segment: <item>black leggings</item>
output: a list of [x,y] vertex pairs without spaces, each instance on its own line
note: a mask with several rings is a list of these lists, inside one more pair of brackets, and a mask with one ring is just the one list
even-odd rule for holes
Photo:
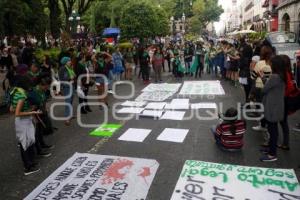
[[141,67],[142,79],[145,81],[149,81],[149,67],[144,65],[141,65]]
[[35,146],[34,144],[30,146],[26,149],[26,152],[23,148],[21,144],[19,144],[20,152],[21,152],[21,156],[23,163],[25,169],[29,169],[30,168],[34,165],[35,151]]

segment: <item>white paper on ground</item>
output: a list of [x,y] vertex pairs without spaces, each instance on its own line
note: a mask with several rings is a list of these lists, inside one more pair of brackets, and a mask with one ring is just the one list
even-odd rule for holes
[[175,120],[183,120],[185,113],[185,111],[166,111],[162,117],[160,119]]
[[189,104],[189,99],[173,99],[171,102],[171,104],[176,104],[174,105],[182,104],[186,104],[184,105]]
[[132,107],[141,107],[145,106],[147,102],[144,102],[140,101],[142,102],[132,101],[126,101],[120,105],[123,105],[121,106]]
[[117,111],[117,113],[122,113],[133,114],[137,114],[141,113],[144,109],[144,108],[128,107],[125,107]]
[[146,109],[161,110],[165,107],[166,103],[164,102],[159,103],[161,102],[151,102],[153,103],[148,103],[146,107],[144,108]]
[[137,129],[131,128],[129,129],[122,135],[117,139],[119,140],[128,141],[139,142],[143,142],[148,135],[149,135],[152,130],[148,129]]
[[215,103],[194,103],[196,104],[191,104],[191,109],[217,109],[217,104]]
[[188,129],[176,129],[166,128],[157,138],[157,140],[164,141],[174,142],[178,143],[182,143],[184,140],[189,131]]
[[177,92],[181,86],[181,83],[169,84],[169,83],[153,84],[154,83],[150,84],[141,91],[145,92],[149,92],[164,91]]
[[185,81],[179,93],[179,95],[224,95],[225,93],[220,81]]
[[177,92],[163,91],[156,91],[154,92],[144,92],[138,96],[135,100],[136,101],[150,101],[159,102],[164,101],[174,95]]
[[163,110],[145,110],[140,114],[139,115],[139,116],[146,117],[160,118],[162,116],[163,112]]
[[187,110],[191,107],[190,106],[189,104],[166,104],[166,107],[165,105],[164,109],[169,110]]

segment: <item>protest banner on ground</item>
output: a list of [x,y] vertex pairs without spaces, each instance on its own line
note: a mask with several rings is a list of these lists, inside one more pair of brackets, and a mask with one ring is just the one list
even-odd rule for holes
[[148,191],[150,187],[160,163],[155,160],[113,156],[86,154],[76,153],[54,172],[33,191],[24,200],[48,200],[71,199],[94,200],[98,199],[125,200],[146,199]]
[[180,95],[224,95],[225,93],[223,88],[219,81],[185,81],[183,85],[179,94]]
[[178,181],[173,193],[171,200],[189,199],[206,200],[216,199],[221,200],[300,200],[300,187],[296,176],[293,169],[278,169],[240,166],[236,165],[213,163],[200,161],[188,160],[185,163]]
[[91,136],[95,136],[110,137],[119,129],[123,126],[119,124],[102,124],[101,126],[94,130],[90,133]]

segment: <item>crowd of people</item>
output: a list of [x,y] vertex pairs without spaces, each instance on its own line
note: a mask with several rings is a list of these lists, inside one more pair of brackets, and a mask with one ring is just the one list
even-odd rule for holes
[[[107,89],[112,94],[112,83],[122,80],[133,80],[134,76],[143,81],[142,83],[146,85],[152,81],[156,83],[163,82],[162,73],[168,73],[180,82],[183,77],[200,79],[204,73],[209,74],[214,78],[230,81],[234,87],[242,85],[245,93],[245,102],[261,102],[264,106],[264,116],[257,127],[252,127],[256,131],[265,131],[267,140],[264,144],[262,161],[277,161],[277,148],[289,150],[289,137],[288,116],[298,109],[297,99],[299,92],[293,76],[290,60],[286,55],[276,55],[275,50],[266,42],[248,43],[245,38],[241,38],[239,42],[233,43],[226,40],[215,41],[201,39],[195,42],[177,42],[150,44],[146,45],[136,44],[122,49],[118,46],[110,47],[96,43],[91,40],[76,42],[67,49],[61,51],[57,59],[53,60],[47,54],[40,63],[35,56],[35,47],[31,41],[22,42],[17,46],[11,46],[6,42],[1,45],[0,69],[6,76],[10,86],[9,93],[10,111],[15,114],[15,130],[25,170],[25,175],[31,174],[40,170],[35,159],[36,151],[38,156],[47,157],[51,155],[50,150],[55,146],[46,144],[43,137],[53,133],[56,128],[52,126],[51,119],[48,114],[46,104],[51,97],[49,86],[54,86],[55,95],[61,95],[65,97],[65,125],[69,126],[73,117],[73,104],[74,94],[77,93],[80,110],[80,114],[87,114],[92,111],[88,103],[88,96],[92,87],[96,86],[99,97],[99,102],[109,106],[106,93]],[[236,108],[230,108],[224,115],[225,119],[213,130],[217,143],[226,149],[240,149],[243,145],[242,136],[246,129],[244,121],[236,118]],[[283,141],[281,145],[277,145],[278,141],[278,126],[279,122],[283,130]],[[300,67],[300,58],[297,63]],[[54,45],[59,48],[59,43]],[[99,109],[104,109],[101,105]]]

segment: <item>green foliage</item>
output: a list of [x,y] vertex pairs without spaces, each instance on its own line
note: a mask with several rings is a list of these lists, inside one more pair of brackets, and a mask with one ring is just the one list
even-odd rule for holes
[[153,37],[159,35],[166,35],[168,31],[168,18],[164,10],[154,6],[146,2],[147,1],[142,2],[132,2],[127,5],[123,10],[120,22],[120,26],[122,33],[122,37],[128,38],[132,38],[136,37],[141,38],[146,38]]
[[57,61],[60,53],[62,51],[58,48],[53,48],[48,50],[44,50],[40,48],[35,50],[34,54],[37,59],[37,60],[39,63],[43,63],[43,61],[46,55],[48,55],[52,61]]
[[133,44],[129,42],[123,42],[125,43],[121,43],[117,46],[122,50],[132,48],[133,48]]

